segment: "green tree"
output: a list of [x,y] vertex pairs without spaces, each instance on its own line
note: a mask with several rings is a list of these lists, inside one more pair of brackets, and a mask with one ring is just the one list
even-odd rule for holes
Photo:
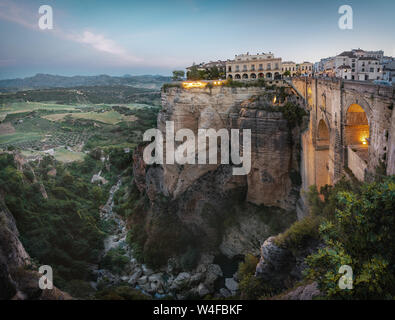
[[[306,259],[308,265],[307,274],[308,278],[318,281],[320,289],[328,298],[341,299],[394,299],[395,293],[395,176],[386,178],[383,182],[375,182],[361,186],[360,192],[346,191],[338,192],[336,196],[335,215],[333,220],[326,219],[320,226],[319,230],[326,246]],[[337,273],[342,265],[350,265],[353,270],[353,290],[341,290],[337,284],[342,274]]]
[[190,70],[189,72],[188,70],[187,76],[188,80],[200,80],[201,78],[200,79],[200,74],[198,69],[196,65],[193,65]]
[[172,80],[175,81],[180,81],[184,78],[185,74],[186,73],[182,70],[175,70],[174,69],[173,74]]
[[220,78],[220,75],[219,70],[217,66],[213,66],[215,67],[210,68],[209,72],[209,76],[210,80],[216,80]]

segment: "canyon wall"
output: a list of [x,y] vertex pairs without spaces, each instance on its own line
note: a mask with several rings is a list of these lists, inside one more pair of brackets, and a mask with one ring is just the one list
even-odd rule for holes
[[[162,108],[158,117],[158,128],[166,137],[166,121],[174,121],[175,132],[183,128],[191,129],[197,138],[198,129],[251,129],[252,149],[251,170],[248,175],[238,176],[232,174],[232,166],[224,164],[200,165],[179,164],[147,165],[142,160],[143,146],[137,149],[134,156],[134,178],[139,191],[148,196],[151,206],[146,216],[150,217],[167,214],[175,215],[180,223],[187,229],[189,234],[197,238],[202,250],[219,250],[229,257],[245,254],[247,252],[259,253],[260,246],[267,237],[282,231],[295,219],[295,208],[299,195],[300,179],[299,170],[300,126],[290,126],[282,111],[282,106],[273,105],[273,97],[276,93],[276,89],[271,89],[256,87],[220,87],[184,90],[173,86],[162,91]],[[287,91],[290,102],[295,98],[291,91]],[[146,222],[146,229],[149,234],[149,223]],[[164,208],[163,198],[167,204]],[[162,199],[159,205],[157,199]]]

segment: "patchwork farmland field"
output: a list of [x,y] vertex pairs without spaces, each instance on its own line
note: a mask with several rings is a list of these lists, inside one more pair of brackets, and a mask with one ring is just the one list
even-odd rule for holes
[[135,121],[137,117],[129,116],[129,117],[122,115],[117,112],[113,111],[109,111],[105,112],[86,112],[70,113],[52,114],[43,117],[46,119],[54,121],[62,121],[65,117],[69,116],[73,118],[80,119],[92,120],[104,123],[110,124],[114,124],[125,121]]
[[[133,103],[116,105],[112,104],[81,104],[69,105],[52,102],[18,102],[5,102],[0,107],[0,148],[6,150],[18,149],[22,151],[43,151],[54,148],[71,148],[57,151],[54,156],[61,161],[77,160],[83,157],[83,151],[91,150],[97,147],[104,148],[114,147],[133,148],[141,139],[143,131],[147,128],[155,126],[158,107],[151,106],[146,104]],[[73,152],[80,153],[72,156]]]

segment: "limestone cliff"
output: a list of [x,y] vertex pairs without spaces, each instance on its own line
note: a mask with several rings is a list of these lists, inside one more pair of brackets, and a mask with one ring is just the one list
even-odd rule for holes
[[[251,129],[252,139],[252,164],[250,173],[245,176],[232,175],[232,165],[188,165],[168,164],[147,166],[142,159],[143,145],[136,149],[134,156],[134,180],[140,192],[146,195],[150,204],[144,216],[145,230],[149,237],[153,230],[151,226],[158,216],[174,216],[190,237],[197,239],[197,245],[202,251],[219,250],[229,257],[252,252],[258,254],[260,246],[266,238],[283,230],[295,219],[294,211],[299,195],[299,151],[300,129],[298,125],[291,125],[281,108],[284,103],[294,101],[294,94],[288,89],[249,87],[232,88],[228,87],[215,87],[213,88],[184,90],[180,88],[170,88],[162,91],[162,109],[158,116],[158,127],[165,138],[165,121],[174,121],[175,131],[184,128],[190,129],[197,135],[198,129]],[[133,223],[141,223],[141,215],[139,220],[134,219]]]

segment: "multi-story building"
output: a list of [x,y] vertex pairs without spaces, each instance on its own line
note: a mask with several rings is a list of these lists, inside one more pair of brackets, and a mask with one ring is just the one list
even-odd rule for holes
[[357,64],[357,68],[358,80],[364,81],[365,80],[381,80],[383,75],[383,69],[378,59],[373,57],[361,57],[360,59],[359,57]]
[[226,74],[228,79],[233,79],[237,80],[240,79],[245,80],[261,78],[272,79],[277,79],[281,78],[282,71],[281,58],[276,58],[273,53],[269,52],[269,53],[256,54],[256,55],[245,54],[235,55],[235,60],[230,60],[226,62]]
[[313,63],[308,62],[304,62],[298,65],[297,64],[298,70],[298,74],[305,75],[311,75],[313,72]]
[[350,51],[345,51],[338,55],[332,58],[322,59],[324,67],[322,73],[328,76],[341,78],[349,80],[359,80],[363,81],[370,80],[381,80],[383,76],[383,67],[381,62],[384,57],[384,51],[365,51],[361,49],[354,49]]
[[318,73],[324,73],[328,68],[328,64],[333,63],[334,57],[327,57],[329,58],[324,58],[320,60],[320,61],[315,64],[315,72]]
[[291,61],[284,61],[286,62],[282,62],[282,74],[286,73],[288,70],[290,76],[296,76],[297,72],[297,64],[295,62]]
[[384,65],[383,74],[383,80],[385,80],[389,82],[391,82],[395,84],[395,60],[392,60],[394,61],[388,63]]

